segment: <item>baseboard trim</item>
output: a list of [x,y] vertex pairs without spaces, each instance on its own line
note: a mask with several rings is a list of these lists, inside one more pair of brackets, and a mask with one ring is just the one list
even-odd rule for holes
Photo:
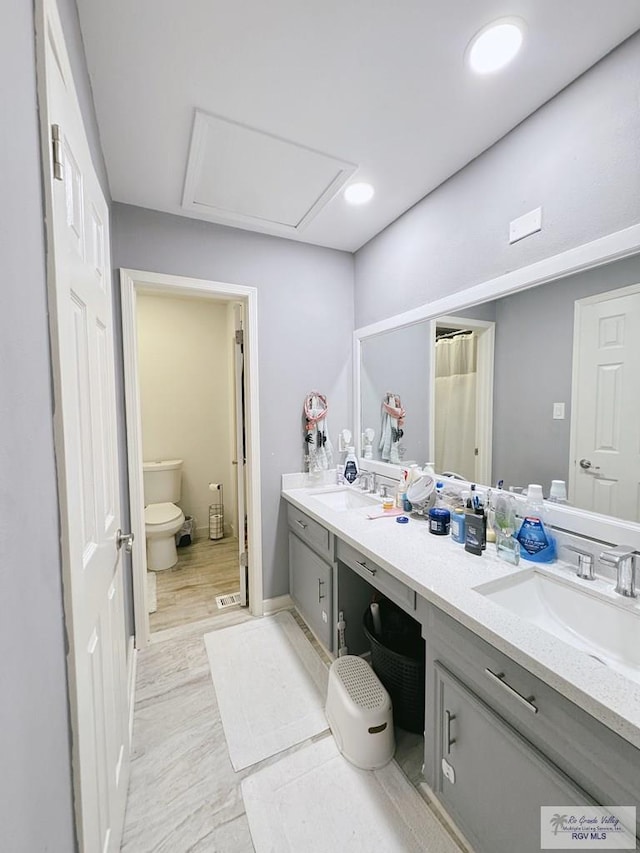
[[130,751],[132,746],[134,717],[137,663],[137,656],[138,652],[135,646],[135,639],[133,635],[129,638],[127,663],[128,669],[128,683],[129,737],[129,745]]
[[418,787],[418,791],[429,807],[434,815],[448,832],[463,853],[473,853],[473,849],[471,845],[441,802],[433,790],[426,781],[421,781]]
[[263,615],[270,615],[279,611],[292,608],[293,606],[293,602],[289,594],[263,600]]

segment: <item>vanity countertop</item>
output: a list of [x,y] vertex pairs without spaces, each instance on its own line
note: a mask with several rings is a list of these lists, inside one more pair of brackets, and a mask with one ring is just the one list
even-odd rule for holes
[[[640,684],[634,682],[490,600],[475,590],[477,586],[522,571],[530,571],[535,564],[525,561],[514,567],[497,558],[494,545],[489,544],[482,557],[472,555],[449,537],[430,535],[426,521],[410,517],[409,524],[397,524],[395,517],[368,519],[368,507],[337,512],[313,497],[313,486],[302,487],[303,475],[283,475],[282,497],[287,501],[319,522],[337,536],[406,584],[424,598],[448,614],[631,743],[640,749]],[[592,583],[578,579],[572,566],[559,561],[543,568],[564,578],[570,577],[587,589],[603,592],[618,605],[640,609],[640,604],[623,600],[613,592],[610,581],[598,580]]]

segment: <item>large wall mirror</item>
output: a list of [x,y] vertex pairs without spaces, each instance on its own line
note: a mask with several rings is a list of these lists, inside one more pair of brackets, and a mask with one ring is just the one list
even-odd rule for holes
[[[538,481],[548,496],[551,480],[565,480],[570,505],[619,519],[640,522],[640,254],[635,254],[496,298],[487,298],[486,287],[478,304],[455,307],[456,297],[446,299],[447,317],[431,316],[427,305],[422,320],[413,314],[356,332],[356,433],[373,428],[372,458],[384,463],[380,448],[382,396],[390,391],[400,398],[404,411],[401,444],[401,463],[433,461],[438,473],[446,471],[485,485],[503,481],[505,487],[521,488]],[[482,363],[482,347],[485,361],[491,356],[490,377]]]

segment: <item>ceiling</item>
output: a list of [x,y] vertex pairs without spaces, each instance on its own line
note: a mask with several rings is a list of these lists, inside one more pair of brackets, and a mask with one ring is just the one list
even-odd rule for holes
[[[306,4],[294,0],[123,0],[77,0],[112,197],[115,201],[288,237],[352,252],[497,140],[640,27],[640,4],[635,0],[465,0],[329,0]],[[500,17],[516,15],[527,23],[523,50],[504,71],[482,77],[471,74],[463,60],[468,41],[484,25]],[[376,189],[372,202],[360,207],[349,206],[339,190],[342,183],[356,180],[370,181]]]

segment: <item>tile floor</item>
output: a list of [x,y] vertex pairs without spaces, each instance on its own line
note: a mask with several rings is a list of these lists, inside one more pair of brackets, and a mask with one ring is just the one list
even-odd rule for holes
[[[253,618],[242,608],[232,608],[215,617],[178,628],[168,628],[154,635],[153,643],[138,655],[138,663],[130,785],[122,846],[122,853],[250,853],[254,850],[240,790],[241,780],[248,774],[279,760],[281,755],[269,758],[259,764],[236,773],[230,763],[203,640],[206,633]],[[421,780],[422,737],[398,731],[397,760],[410,780],[418,787]],[[291,753],[305,745],[301,743],[286,752]],[[317,649],[317,642],[307,633]]]
[[156,573],[157,610],[149,616],[150,630],[153,632],[202,620],[219,613],[216,602],[216,596],[239,591],[238,538],[229,537],[217,541],[206,538],[196,539],[192,545],[178,549],[178,563],[173,568]]

